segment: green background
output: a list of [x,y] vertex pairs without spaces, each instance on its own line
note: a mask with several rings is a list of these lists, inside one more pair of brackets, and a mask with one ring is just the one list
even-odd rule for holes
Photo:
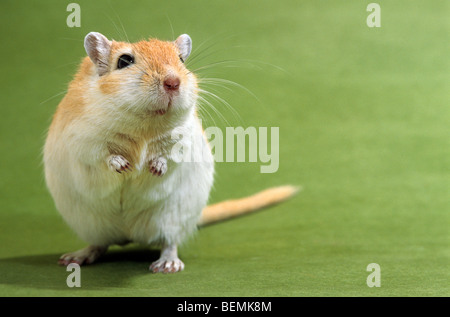
[[[81,28],[66,27],[68,1],[4,1],[0,3],[1,56],[0,133],[0,295],[7,296],[449,296],[449,200],[450,132],[449,1],[378,1],[381,7],[381,28],[369,28],[366,24],[368,1],[77,1],[81,6]],[[204,117],[204,126],[280,127],[280,167],[275,174],[260,174],[260,163],[219,163],[211,202],[248,195],[271,186],[288,184],[303,185],[303,191],[292,200],[256,214],[204,228],[180,249],[180,255],[186,265],[185,271],[171,275],[148,273],[148,265],[159,256],[157,251],[134,245],[114,248],[98,263],[81,269],[82,288],[72,289],[66,286],[67,271],[55,264],[61,254],[85,246],[62,221],[45,186],[41,151],[52,115],[85,52],[82,39],[89,31],[98,31],[113,39],[136,41],[151,36],[171,40],[186,32],[193,38],[193,53],[189,67],[197,70],[200,77],[224,78],[242,85],[205,86],[225,100],[234,110],[218,100],[209,99],[220,115],[211,110]],[[366,266],[377,262],[381,268],[381,288],[368,288]]]

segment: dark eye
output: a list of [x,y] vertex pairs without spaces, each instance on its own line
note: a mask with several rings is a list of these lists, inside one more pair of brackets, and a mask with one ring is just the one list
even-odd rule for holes
[[184,63],[184,61],[181,55],[179,55],[179,58],[182,63]]
[[117,63],[117,68],[120,69],[127,67],[132,64],[134,63],[134,57],[130,55],[126,54],[124,54],[120,56]]

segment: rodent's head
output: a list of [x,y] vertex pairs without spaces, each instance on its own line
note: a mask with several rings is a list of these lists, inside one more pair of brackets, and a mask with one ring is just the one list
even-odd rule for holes
[[185,67],[184,62],[190,54],[192,45],[191,38],[185,33],[172,42],[162,41],[155,39],[133,43],[111,41],[101,34],[93,31],[85,37],[84,45],[89,58],[95,66],[95,72],[91,72],[91,82],[100,93],[110,101],[115,110],[119,109],[152,116],[162,116],[169,112],[183,112],[194,106],[197,98],[197,84],[196,77]]

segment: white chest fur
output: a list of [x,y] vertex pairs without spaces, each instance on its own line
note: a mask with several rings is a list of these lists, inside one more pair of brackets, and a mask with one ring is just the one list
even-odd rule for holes
[[[150,243],[163,240],[169,243],[180,243],[195,230],[201,211],[206,204],[213,181],[213,166],[212,159],[199,162],[174,162],[170,156],[171,147],[177,140],[159,140],[159,142],[145,142],[139,149],[131,172],[116,173],[107,168],[105,159],[109,153],[105,142],[94,142],[91,138],[85,139],[67,128],[63,136],[47,142],[54,142],[52,153],[45,154],[47,183],[60,213],[71,227],[81,238],[94,245],[105,245],[124,242],[128,240],[144,243]],[[205,149],[201,126],[196,117],[192,116],[181,128],[184,132],[189,131],[190,136],[183,138],[183,147],[197,151]],[[155,154],[167,156],[168,168],[166,175],[158,177],[148,171],[148,158]]]

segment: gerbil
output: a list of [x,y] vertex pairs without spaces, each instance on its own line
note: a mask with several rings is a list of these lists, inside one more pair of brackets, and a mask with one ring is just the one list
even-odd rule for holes
[[57,208],[67,223],[89,246],[81,250],[61,256],[59,262],[62,266],[74,261],[79,264],[91,264],[112,245],[135,242],[147,245],[158,244],[162,246],[160,258],[149,266],[153,272],[175,272],[183,270],[184,264],[177,256],[177,246],[196,230],[198,224],[206,224],[258,209],[290,197],[295,191],[294,187],[288,186],[273,188],[250,197],[205,207],[213,182],[214,166],[211,152],[208,147],[206,160],[202,162],[175,162],[170,154],[175,141],[170,137],[175,130],[190,134],[192,142],[184,145],[193,150],[203,148],[207,143],[196,110],[198,92],[196,76],[183,65],[191,52],[192,40],[187,34],[181,35],[173,43],[154,39],[132,43],[110,41],[100,33],[92,32],[85,37],[84,44],[88,56],[84,58],[74,79],[70,84],[67,93],[58,106],[49,130],[44,149],[44,160],[46,181]]

